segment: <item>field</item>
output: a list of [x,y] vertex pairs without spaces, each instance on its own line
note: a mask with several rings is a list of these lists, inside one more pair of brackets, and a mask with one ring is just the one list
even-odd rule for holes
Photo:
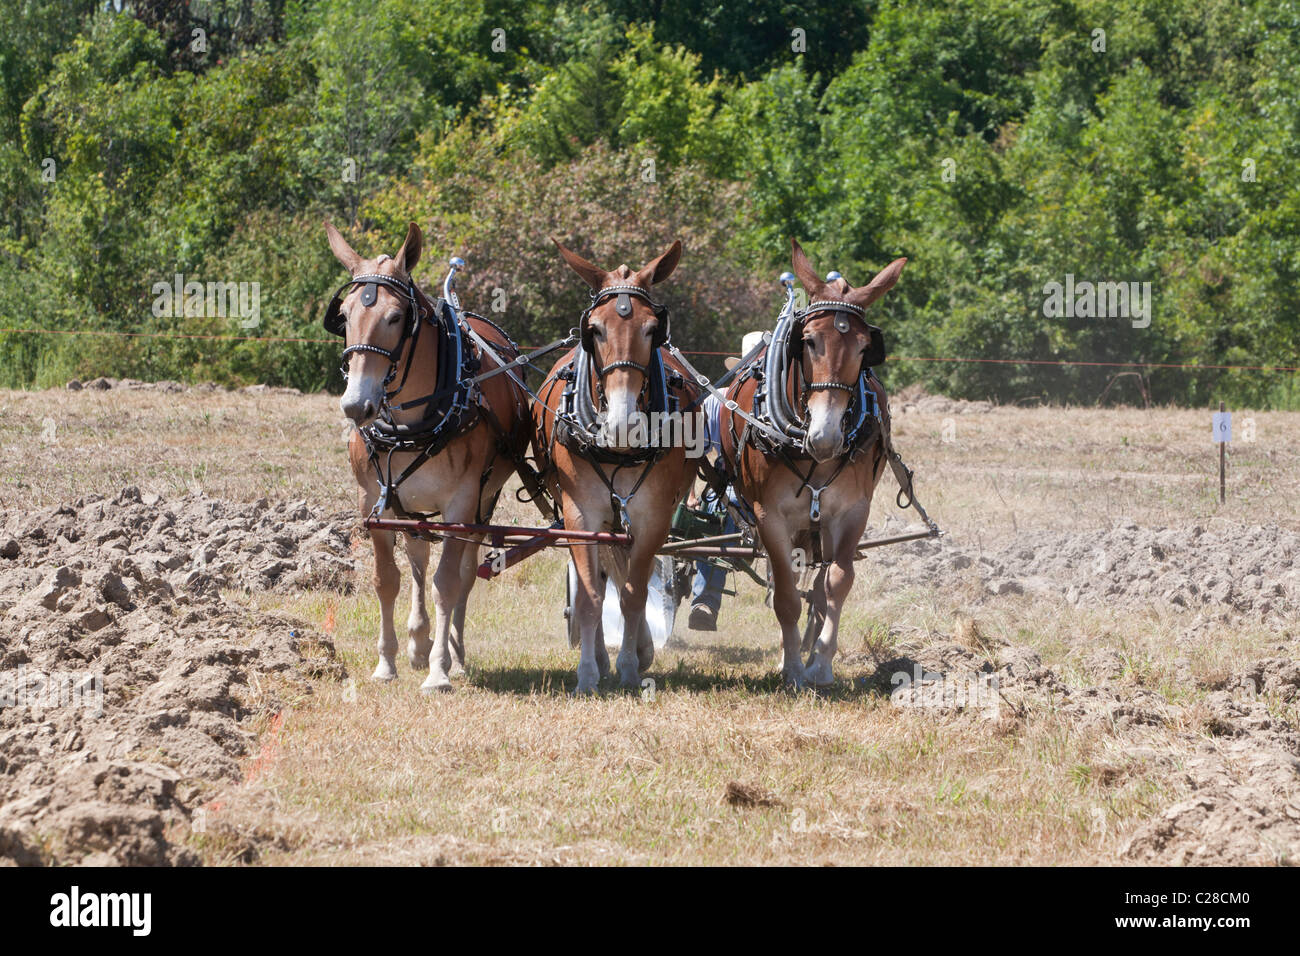
[[[843,627],[835,688],[791,696],[778,688],[778,629],[760,588],[742,579],[724,603],[716,635],[678,629],[651,669],[646,692],[574,698],[576,656],[563,637],[563,555],[543,554],[476,588],[469,609],[467,671],[452,694],[428,699],[403,657],[394,685],[371,684],[378,620],[335,398],[275,390],[117,388],[0,393],[0,670],[10,695],[37,670],[102,673],[104,713],[37,703],[0,709],[0,856],[21,862],[781,864],[1294,863],[1300,855],[1300,413],[1236,411],[1223,505],[1208,410],[989,407],[924,396],[895,398],[895,443],[917,473],[920,497],[947,537],[875,551],[861,568]],[[873,532],[901,529],[914,516],[897,510],[888,476],[876,495]],[[983,675],[994,696],[963,702],[943,690]],[[507,498],[496,518],[534,525],[535,512]],[[897,673],[944,675],[900,690]]]

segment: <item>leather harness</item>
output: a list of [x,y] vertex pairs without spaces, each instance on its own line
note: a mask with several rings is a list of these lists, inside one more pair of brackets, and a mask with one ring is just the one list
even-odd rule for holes
[[[886,360],[882,330],[867,324],[871,339],[854,382],[810,382],[799,388],[801,406],[812,391],[841,390],[851,395],[845,414],[845,446],[830,477],[815,488],[811,479],[819,463],[807,452],[807,413],[790,408],[787,394],[792,378],[799,375],[802,331],[810,317],[826,311],[863,319],[863,308],[842,300],[826,299],[815,301],[802,310],[794,310],[793,290],[773,332],[733,369],[735,380],[728,388],[723,404],[734,413],[728,425],[735,453],[737,471],[743,467],[745,445],[781,462],[800,482],[796,498],[807,488],[810,495],[809,522],[813,566],[828,565],[822,552],[820,496],[860,454],[880,444],[900,486],[897,502],[900,508],[915,506],[928,526],[937,534],[938,530],[913,495],[912,474],[893,447],[886,413],[879,398],[884,392],[871,367]],[[736,401],[741,385],[750,378],[757,379],[751,414],[739,409]],[[751,525],[758,523],[752,507],[737,488],[736,497],[744,519]],[[851,331],[851,320],[836,317],[835,327],[842,335]],[[737,417],[745,423],[739,434],[736,429]],[[796,463],[808,461],[805,474]]]
[[[384,380],[385,398],[376,421],[359,429],[381,491],[372,513],[377,516],[390,509],[401,518],[427,517],[410,513],[402,506],[398,491],[402,484],[451,442],[472,430],[482,419],[496,434],[498,452],[513,462],[527,489],[538,485],[537,473],[516,450],[530,421],[522,398],[517,394],[516,430],[508,434],[483,397],[480,382],[510,368],[512,362],[502,357],[480,337],[445,296],[431,303],[408,277],[405,281],[380,274],[358,274],[342,285],[331,299],[322,323],[328,332],[346,334],[346,319],[340,310],[346,291],[361,285],[361,305],[373,305],[380,284],[396,293],[406,301],[401,337],[392,351],[366,342],[347,346],[342,353],[342,374],[347,377],[348,358],[355,353],[376,353],[388,359],[390,366]],[[421,331],[427,323],[438,338],[436,383],[451,383],[416,399],[396,405],[390,403],[401,392],[410,373]],[[493,327],[505,344],[500,348],[514,359],[520,351],[505,331],[483,316],[467,313]],[[420,421],[407,425],[396,422],[394,413],[426,406]],[[399,452],[416,456],[400,473],[394,477],[392,459]],[[492,355],[499,367],[479,376],[484,351]],[[386,390],[397,376],[404,349],[407,355],[398,388]],[[491,461],[480,477],[480,492],[491,479]],[[478,521],[484,519],[480,493]],[[496,504],[494,498],[486,510],[490,513]]]
[[[543,450],[550,467],[554,467],[550,448],[559,443],[589,464],[607,488],[617,531],[630,531],[627,507],[654,467],[668,451],[657,446],[621,451],[601,445],[600,435],[605,407],[604,378],[615,369],[628,368],[641,373],[642,385],[638,400],[648,413],[680,411],[680,404],[674,392],[685,383],[681,375],[664,367],[662,349],[671,346],[668,307],[655,301],[641,286],[627,284],[604,287],[591,293],[591,302],[581,315],[577,331],[581,348],[575,350],[572,359],[543,383],[541,399],[554,415],[549,440],[543,440]],[[633,296],[648,302],[659,322],[651,337],[651,358],[648,366],[628,359],[602,365],[595,347],[594,330],[588,319],[595,308],[614,297],[616,314],[625,318],[631,315]],[[621,469],[645,466],[627,495],[618,495],[614,480]],[[551,408],[549,399],[559,381],[565,383],[559,408]],[[611,466],[612,472],[607,474],[603,466]]]

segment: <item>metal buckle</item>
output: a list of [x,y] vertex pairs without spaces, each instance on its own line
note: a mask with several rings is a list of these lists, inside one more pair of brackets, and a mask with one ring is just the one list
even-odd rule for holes
[[611,497],[615,503],[617,516],[620,523],[620,530],[624,532],[630,533],[630,518],[627,511],[627,506],[630,500],[631,496],[623,497],[612,491],[611,492]]

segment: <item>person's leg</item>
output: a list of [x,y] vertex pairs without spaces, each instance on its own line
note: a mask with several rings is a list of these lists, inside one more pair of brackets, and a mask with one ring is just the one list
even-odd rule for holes
[[[701,559],[696,564],[696,573],[694,577],[692,593],[692,610],[688,625],[691,629],[702,630],[715,630],[717,615],[721,604],[726,578],[726,568]],[[723,533],[733,533],[736,527],[729,513],[724,511]]]
[[704,559],[696,562],[696,573],[694,579],[692,593],[692,607],[703,605],[709,607],[716,613],[721,604],[722,590],[725,583],[726,569],[712,564]]

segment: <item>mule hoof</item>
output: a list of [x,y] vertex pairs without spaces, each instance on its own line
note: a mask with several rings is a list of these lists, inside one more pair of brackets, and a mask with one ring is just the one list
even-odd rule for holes
[[651,666],[655,659],[655,646],[651,640],[647,640],[643,643],[639,643],[637,649],[638,665],[641,672],[647,671]]
[[436,676],[431,674],[420,687],[420,693],[427,695],[431,695],[437,693],[449,693],[453,691],[453,686],[447,675],[440,675]]
[[466,674],[466,670],[463,664],[458,661],[454,661],[450,667],[448,672],[450,677],[454,678],[463,676]]
[[835,683],[832,665],[829,660],[820,659],[814,661],[805,671],[805,678],[808,683],[818,687],[826,687]]
[[427,636],[422,638],[412,634],[407,641],[407,656],[412,667],[420,670],[427,669],[432,643]]
[[394,681],[397,677],[397,673],[394,661],[385,659],[381,659],[371,677],[371,681],[382,682],[389,682]]
[[782,676],[782,685],[784,690],[791,692],[800,692],[809,688],[810,685],[805,673],[801,667],[798,671],[784,670]]
[[578,683],[576,693],[580,695],[592,694],[596,692],[602,675],[599,669],[594,661],[584,661],[579,663],[578,672]]

